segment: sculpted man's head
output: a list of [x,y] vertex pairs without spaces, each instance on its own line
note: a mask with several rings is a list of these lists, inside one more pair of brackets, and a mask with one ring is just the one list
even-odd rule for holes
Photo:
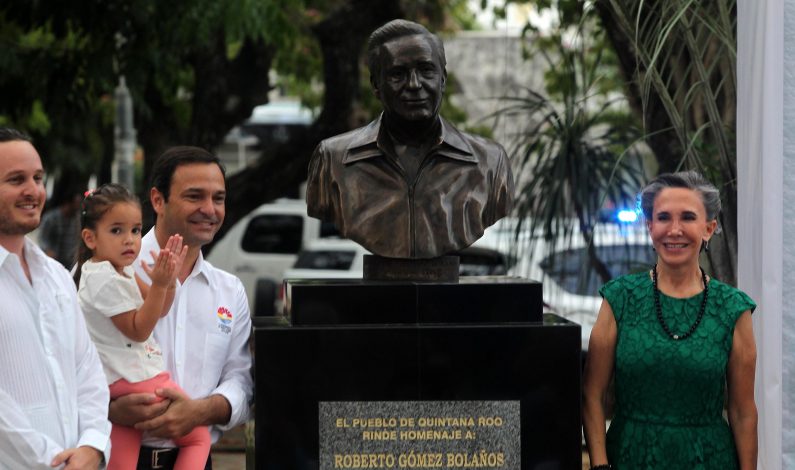
[[447,77],[444,48],[441,40],[421,25],[407,20],[394,20],[375,30],[371,35],[368,42],[368,64],[370,71],[370,81],[376,96],[382,103],[388,120],[406,122],[424,122],[434,119],[438,116]]
[[193,247],[205,245],[211,242],[224,220],[226,191],[225,186],[225,171],[217,156],[203,149],[197,147],[181,146],[168,149],[155,163],[152,170],[150,197],[154,210],[157,215],[156,228],[159,240],[174,234],[182,234],[185,244]]
[[39,154],[33,146],[30,137],[19,131],[9,128],[0,128],[0,238],[4,239],[11,237],[19,238],[32,231],[39,225],[46,196],[46,192],[43,184],[44,172]]
[[324,140],[316,148],[310,163],[307,184],[307,207],[309,215],[335,224],[342,235],[359,243],[374,254],[384,258],[411,259],[430,259],[456,252],[474,243],[487,228],[510,211],[513,199],[513,181],[507,154],[497,142],[462,132],[439,114],[447,78],[445,53],[441,40],[419,24],[403,20],[395,20],[377,29],[370,37],[367,50],[371,84],[384,109],[383,113],[366,126]]

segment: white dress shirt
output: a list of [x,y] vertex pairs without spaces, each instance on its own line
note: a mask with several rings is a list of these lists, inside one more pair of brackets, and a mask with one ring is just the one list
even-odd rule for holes
[[[170,372],[173,380],[193,399],[204,398],[213,394],[223,395],[231,405],[231,419],[226,425],[210,426],[212,442],[216,442],[222,432],[246,421],[249,415],[249,406],[253,393],[253,382],[251,374],[251,358],[248,342],[251,330],[251,321],[247,298],[242,283],[237,277],[214,267],[204,259],[200,253],[191,273],[182,284],[178,284],[173,303],[167,315],[159,320],[153,336],[162,349],[166,370]],[[143,237],[139,257],[133,264],[139,277],[149,285],[150,281],[140,265],[140,259],[153,263],[150,251],[158,253],[160,249],[153,229]],[[153,447],[174,447],[173,441],[144,437],[144,444]]]
[[0,469],[51,469],[49,464],[58,453],[68,448],[90,446],[103,452],[106,462],[109,456],[111,427],[108,416],[109,391],[96,350],[90,339],[77,301],[74,283],[62,265],[47,256],[27,238],[23,248],[33,284],[25,276],[19,257],[0,246],[0,361]]

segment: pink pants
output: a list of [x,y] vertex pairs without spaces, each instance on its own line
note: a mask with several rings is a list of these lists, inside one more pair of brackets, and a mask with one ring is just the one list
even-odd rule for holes
[[[107,466],[107,470],[135,470],[137,463],[141,444],[142,432],[132,427],[120,425],[113,423],[111,433],[111,450],[110,459]],[[209,455],[211,441],[209,431],[206,426],[195,427],[189,434],[173,440],[180,448],[174,468],[176,470],[187,470],[204,469]],[[110,395],[112,399],[133,393],[154,393],[157,388],[174,388],[184,393],[180,387],[171,380],[168,372],[163,372],[150,379],[140,382],[131,383],[123,379],[118,380],[110,385]]]

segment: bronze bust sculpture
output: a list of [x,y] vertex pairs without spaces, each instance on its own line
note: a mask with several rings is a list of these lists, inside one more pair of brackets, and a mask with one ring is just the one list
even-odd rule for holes
[[309,169],[307,199],[309,215],[335,223],[343,236],[358,242],[373,253],[382,257],[419,259],[434,258],[465,248],[482,236],[484,229],[509,213],[513,202],[513,178],[505,150],[495,142],[459,131],[438,114],[447,77],[444,49],[441,40],[419,24],[404,20],[395,20],[373,31],[368,43],[368,62],[371,85],[384,110],[381,116],[366,126],[322,141],[313,154]]

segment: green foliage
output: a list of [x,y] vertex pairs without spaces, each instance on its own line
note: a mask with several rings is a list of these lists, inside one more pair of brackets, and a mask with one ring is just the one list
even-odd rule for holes
[[[713,165],[721,168],[727,183],[733,184],[735,177],[735,146],[732,139],[733,133],[736,83],[735,6],[734,1],[698,2],[687,0],[644,3],[610,0],[609,5],[625,35],[634,38],[633,44],[639,62],[636,78],[640,85],[644,106],[650,101],[652,94],[662,102],[683,152],[679,166],[703,170],[705,166]],[[715,153],[702,153],[698,149],[712,149]]]
[[[322,53],[315,28],[328,18],[339,18],[339,12],[362,5],[350,0],[105,0],[81,0],[45,1],[9,0],[0,4],[0,117],[0,121],[32,132],[49,173],[85,177],[91,173],[108,173],[113,152],[114,90],[123,74],[133,97],[139,140],[149,158],[141,171],[167,145],[190,143],[213,148],[230,128],[247,117],[253,106],[266,102],[271,78],[269,68],[279,76],[277,85],[290,94],[297,94],[316,111],[324,100],[324,92]],[[416,19],[434,29],[455,29],[471,20],[464,0],[381,0],[386,11],[404,11],[406,18]],[[358,102],[352,104],[355,109],[366,109],[371,95],[367,79]],[[351,17],[351,25],[365,23]]]
[[[622,35],[631,46],[631,55],[637,66],[631,72],[642,106],[645,127],[650,130],[667,131],[671,136],[668,146],[677,150],[671,155],[659,151],[659,164],[665,170],[694,169],[703,173],[721,189],[724,208],[718,220],[724,231],[712,240],[716,246],[709,254],[714,274],[730,284],[735,278],[737,249],[736,230],[736,146],[734,129],[736,118],[736,0],[718,0],[707,2],[687,0],[648,1],[605,0],[605,17],[616,25],[616,34]],[[665,119],[664,125],[649,120],[661,109]]]
[[[607,201],[616,207],[625,207],[630,204],[643,176],[642,154],[638,145],[643,136],[621,93],[617,93],[616,74],[606,57],[602,36],[584,10],[560,11],[561,16],[579,20],[579,24],[566,26],[543,34],[529,27],[525,31],[533,36],[535,50],[546,59],[548,66],[545,76],[546,90],[542,92],[526,89],[522,96],[505,98],[511,105],[499,112],[499,118],[529,123],[509,149],[517,172],[518,189],[516,213],[520,221],[517,227],[517,236],[525,228],[550,240],[577,230],[590,242],[601,209]],[[593,246],[589,246],[590,262],[606,282],[611,274],[599,259]]]

